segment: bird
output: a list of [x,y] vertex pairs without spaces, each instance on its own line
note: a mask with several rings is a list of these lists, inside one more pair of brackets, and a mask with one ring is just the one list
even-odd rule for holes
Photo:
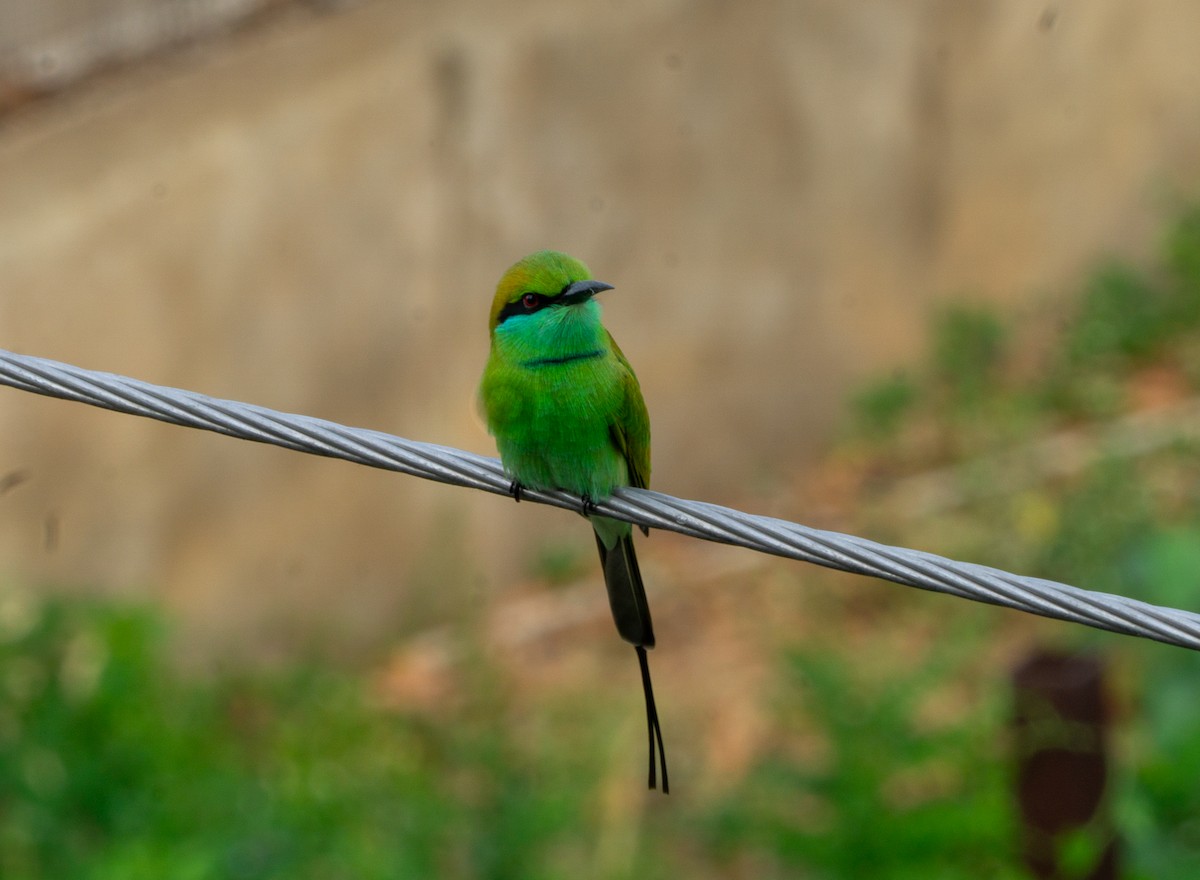
[[614,286],[594,279],[584,263],[561,252],[546,249],[520,259],[503,274],[496,289],[489,316],[490,352],[479,387],[479,401],[507,475],[512,478],[510,492],[519,503],[523,489],[572,491],[583,498],[581,513],[591,520],[612,614],[619,635],[637,651],[645,700],[649,748],[648,789],[656,789],[656,746],[664,795],[669,792],[666,758],[646,652],[655,646],[654,630],[629,523],[594,514],[595,505],[621,486],[648,488],[650,473],[650,421],[638,380],[625,355],[602,323],[600,303],[594,297]]

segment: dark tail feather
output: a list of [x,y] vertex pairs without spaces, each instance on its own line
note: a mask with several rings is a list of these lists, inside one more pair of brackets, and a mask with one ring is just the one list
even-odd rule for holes
[[596,537],[611,609],[616,626],[621,637],[635,646],[639,662],[646,705],[649,747],[649,769],[648,784],[650,789],[656,789],[656,764],[661,766],[663,794],[669,793],[668,773],[662,737],[651,680],[646,649],[655,647],[655,639],[648,604],[635,553],[631,533],[621,537],[611,550],[607,550],[598,532]]
[[661,770],[663,795],[669,793],[668,773],[663,742],[651,681],[646,650],[643,646],[635,646],[639,661],[646,704],[646,710],[648,727],[649,757],[648,788],[656,789],[656,772],[655,749],[656,742]]
[[606,548],[601,537],[597,532],[596,538],[612,613],[618,631],[623,639],[636,646],[654,648],[655,638],[648,604],[634,549],[631,533],[624,535],[610,551]]

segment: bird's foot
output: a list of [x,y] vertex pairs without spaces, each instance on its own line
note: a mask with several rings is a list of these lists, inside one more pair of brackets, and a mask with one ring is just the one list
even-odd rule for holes
[[596,502],[587,494],[581,495],[581,503],[579,513],[586,518],[591,516],[596,511],[597,507]]
[[524,491],[524,487],[519,480],[514,479],[509,486],[509,492],[517,503],[521,502]]

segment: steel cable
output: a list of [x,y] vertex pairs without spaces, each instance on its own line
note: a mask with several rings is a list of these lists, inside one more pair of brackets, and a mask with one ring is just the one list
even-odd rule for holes
[[[829,531],[646,490],[623,489],[595,506],[597,512],[637,524],[757,551],[1088,626],[1200,650],[1200,618],[1198,614],[1062,584]],[[349,427],[325,420],[283,412],[0,350],[0,384],[35,393],[318,455],[340,459],[441,482],[506,495],[512,483],[497,460],[457,449],[404,439],[380,431]],[[581,498],[570,493],[524,490],[521,498],[573,510],[581,510]]]

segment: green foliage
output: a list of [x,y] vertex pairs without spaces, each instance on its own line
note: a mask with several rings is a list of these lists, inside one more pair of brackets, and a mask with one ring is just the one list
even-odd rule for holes
[[1030,348],[1045,346],[1046,317],[1015,327],[985,307],[953,305],[941,309],[932,319],[930,348],[924,364],[909,372],[870,385],[853,399],[854,422],[860,438],[883,446],[919,426],[938,428],[938,455],[950,451],[963,459],[1000,441],[1014,443],[1022,431],[1043,431],[1059,423],[1116,416],[1127,407],[1127,385],[1131,372],[1154,363],[1180,370],[1196,387],[1200,385],[1200,215],[1200,206],[1187,211],[1166,235],[1161,267],[1146,270],[1113,261],[1097,269],[1083,283],[1076,305],[1061,316],[1049,351],[1038,356],[1040,363],[1028,364]]
[[952,406],[975,405],[993,388],[1003,362],[1007,332],[999,318],[990,310],[954,305],[945,308],[935,317],[932,347],[932,377],[935,383],[949,392]]
[[1173,316],[1177,323],[1185,328],[1193,328],[1200,325],[1200,205],[1188,210],[1171,230],[1167,238],[1165,249],[1165,259]]
[[1148,357],[1161,346],[1164,340],[1175,332],[1173,302],[1142,273],[1126,266],[1114,264],[1099,270],[1085,289],[1079,312],[1062,343],[1066,366],[1076,369],[1097,366],[1113,368]]
[[[1200,680],[1200,655],[1156,645],[1142,644],[1122,653],[1138,664],[1142,686],[1136,698],[1136,713],[1128,729],[1128,766],[1122,777],[1118,808],[1137,876],[1159,880],[1182,880],[1200,875],[1200,792],[1194,782],[1200,775],[1200,702],[1196,695],[1196,682]],[[1200,513],[1178,523],[1165,523],[1143,535],[1126,558],[1130,589],[1147,601],[1189,608],[1200,607],[1200,540]]]
[[[372,708],[358,681],[304,670],[276,679],[224,675],[204,684],[172,674],[160,653],[161,629],[153,615],[134,609],[54,602],[28,612],[25,624],[0,636],[0,875],[9,880],[221,878],[557,877],[551,856],[578,824],[583,801],[573,794],[579,776],[555,754],[530,754],[506,725],[489,716],[435,726]],[[463,711],[487,716],[494,710],[494,689],[480,687]]]
[[[1085,639],[1107,652],[1109,668],[1128,691],[1124,696],[1131,710],[1121,720],[1114,757],[1113,805],[1132,877],[1162,880],[1200,876],[1200,791],[1194,783],[1200,776],[1200,701],[1197,697],[1200,656],[1184,650],[1133,639],[1119,639],[1083,629],[1064,634],[1075,640]],[[1156,478],[1182,460],[1193,475],[1200,470],[1200,453],[1185,444],[1141,460],[1113,459],[1103,463],[1061,492],[1057,532],[1042,547],[1032,572],[1162,605],[1194,609],[1200,606],[1200,511],[1193,502],[1182,505],[1169,493],[1155,490]]]
[[866,388],[857,394],[852,402],[856,420],[861,430],[873,440],[885,441],[893,437],[901,423],[917,402],[918,392],[912,380],[903,373],[897,373],[892,376]]
[[[1058,450],[1065,472],[1049,466],[1038,484],[1011,492],[973,492],[973,455],[989,455],[989,438],[1000,436],[1013,451],[1035,450],[1048,429],[1069,426],[1095,435],[1102,453],[1108,421],[1128,413],[1140,377],[1167,378],[1169,395],[1195,394],[1200,387],[1200,206],[1187,212],[1167,235],[1160,267],[1145,269],[1111,263],[1092,274],[1048,346],[1039,326],[1031,344],[975,315],[942,316],[935,330],[933,349],[910,398],[920,404],[899,409],[888,425],[890,436],[923,441],[895,444],[897,456],[918,454],[925,468],[960,463],[961,506],[941,515],[955,536],[976,542],[934,548],[946,553],[1174,607],[1200,608],[1200,490],[1200,450],[1184,437],[1153,452],[1129,450],[1117,442],[1099,463],[1071,472],[1068,450]],[[1200,700],[1200,658],[1187,651],[1066,626],[1054,630],[1058,642],[1084,642],[1106,652],[1126,710],[1115,742],[1112,796],[1130,877],[1181,878],[1200,876]],[[929,540],[930,523],[913,522],[911,540]],[[1088,862],[1086,841],[1075,840],[1070,851],[1080,864]],[[1034,363],[1027,352],[1040,349]]]
[[[980,616],[967,612],[950,621],[922,659],[907,670],[902,662],[880,679],[873,659],[852,656],[825,642],[793,652],[779,701],[790,733],[762,762],[711,821],[710,837],[715,856],[726,861],[756,851],[760,863],[774,865],[779,876],[866,877],[894,880],[925,878],[1015,877],[1006,759],[995,730],[1004,723],[1005,699],[1002,678],[991,678],[980,698],[964,699],[941,693],[959,682],[978,648]],[[927,705],[938,700],[962,706],[954,718],[934,722],[923,718]]]
[[1055,840],[1055,856],[1059,872],[1064,879],[1077,878],[1084,880],[1093,876],[1110,843],[1109,829],[1092,825],[1085,825],[1065,833]]
[[552,729],[535,732],[511,712],[512,698],[485,663],[468,663],[457,706],[432,721],[408,717],[373,706],[356,678],[308,669],[275,676],[222,673],[201,682],[174,673],[162,654],[163,629],[157,617],[137,608],[52,600],[0,618],[0,875],[9,880],[130,880],[170,878],[499,878],[699,876],[682,861],[699,847],[722,866],[741,851],[788,869],[818,868],[829,877],[930,877],[969,878],[979,869],[1004,878],[1008,843],[1003,759],[992,735],[1003,698],[997,687],[953,723],[929,728],[913,720],[928,693],[955,679],[975,648],[979,617],[966,616],[909,674],[868,685],[860,678],[866,667],[829,648],[794,652],[778,708],[788,727],[805,725],[833,751],[817,765],[782,748],[769,754],[739,786],[710,805],[676,794],[664,819],[610,869],[598,868],[595,840],[606,825],[597,812],[596,780],[603,780],[611,715],[588,694],[538,713]]
[[1074,484],[1063,488],[1057,502],[1057,529],[1035,548],[1034,571],[1045,576],[1069,580],[1095,590],[1128,594],[1136,593],[1129,581],[1130,558],[1135,546],[1154,532],[1157,513],[1149,489],[1138,477],[1136,463],[1111,458],[1086,473]]
[[[1159,270],[1142,270],[1113,262],[1097,271],[1086,284],[1076,313],[1065,327],[1058,357],[1048,367],[1041,391],[1048,405],[1069,416],[1104,417],[1116,414],[1124,405],[1124,393],[1120,383],[1132,369],[1150,363],[1164,361],[1175,364],[1188,360],[1181,350],[1196,344],[1195,332],[1200,325],[1200,207],[1187,212],[1168,234],[1164,249],[1163,267]],[[1192,380],[1200,379],[1200,371],[1192,368]]]
[[900,372],[867,386],[852,398],[853,424],[860,438],[879,448],[899,440],[905,428],[921,422],[938,427],[943,449],[962,448],[965,452],[981,442],[988,445],[1003,437],[972,437],[983,407],[1004,412],[1011,420],[1021,421],[1023,400],[1007,392],[1004,383],[1010,346],[1010,331],[995,313],[986,307],[950,305],[939,310],[932,319],[929,362],[913,372]]
[[1151,272],[1113,263],[1099,270],[1086,285],[1077,314],[1065,334],[1063,345],[1065,367],[1072,369],[1104,368],[1115,369],[1142,361],[1161,352],[1171,343],[1200,325],[1200,208],[1194,208],[1185,214],[1169,232],[1164,249],[1164,269],[1160,272]]

